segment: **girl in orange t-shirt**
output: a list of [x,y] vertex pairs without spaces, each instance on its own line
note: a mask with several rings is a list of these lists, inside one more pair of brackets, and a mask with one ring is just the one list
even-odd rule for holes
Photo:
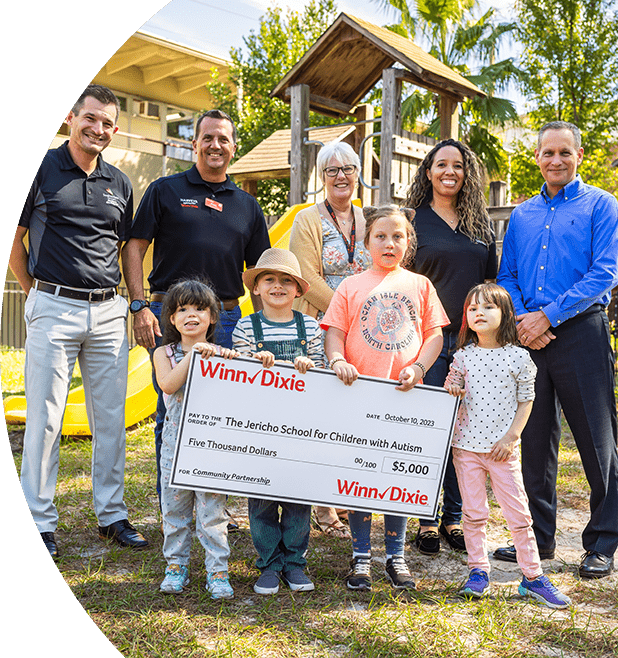
[[[365,242],[373,261],[372,267],[361,274],[349,277],[340,284],[321,323],[326,330],[325,349],[331,368],[345,385],[351,385],[360,374],[391,379],[399,381],[398,390],[407,391],[419,383],[442,350],[442,327],[449,324],[449,320],[429,279],[404,269],[402,265],[413,256],[416,246],[416,237],[411,222],[413,211],[391,205],[375,208],[365,208],[366,228]],[[350,512],[348,516],[353,540],[352,570],[346,580],[349,590],[371,590],[370,564],[371,560],[370,532],[372,516],[370,512]],[[414,584],[404,559],[406,518],[385,514],[386,574],[396,589],[415,589]]]

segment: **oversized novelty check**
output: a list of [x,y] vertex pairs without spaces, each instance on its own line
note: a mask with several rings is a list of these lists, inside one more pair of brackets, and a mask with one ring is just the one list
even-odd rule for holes
[[396,391],[394,381],[361,376],[352,386],[346,386],[330,371],[313,369],[303,376],[291,366],[277,363],[272,369],[263,369],[259,361],[245,358],[230,360],[214,357],[206,361],[194,352],[187,383],[171,480],[173,487],[394,514],[431,519],[435,518],[458,401],[442,389],[420,385],[408,392]]

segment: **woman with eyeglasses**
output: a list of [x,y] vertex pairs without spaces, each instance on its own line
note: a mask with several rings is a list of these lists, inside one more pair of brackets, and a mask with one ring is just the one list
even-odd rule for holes
[[[371,265],[371,258],[364,244],[365,222],[361,208],[352,204],[352,198],[357,188],[361,161],[350,145],[344,142],[331,142],[324,145],[318,153],[316,166],[325,189],[325,200],[301,211],[296,215],[291,232],[289,248],[297,257],[300,264],[302,277],[310,283],[310,290],[296,301],[295,309],[320,320],[326,311],[337,287],[348,276],[361,273]],[[321,529],[330,536],[345,538],[351,537],[347,527],[341,520],[337,512],[345,519],[346,511],[317,506],[314,510]]]

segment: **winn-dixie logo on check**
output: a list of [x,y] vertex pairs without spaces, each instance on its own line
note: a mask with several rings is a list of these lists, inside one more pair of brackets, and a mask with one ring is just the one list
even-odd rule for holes
[[261,386],[298,392],[305,392],[305,381],[301,379],[296,379],[296,372],[290,376],[284,376],[281,372],[268,369],[259,370],[254,374],[250,376],[246,371],[234,366],[225,365],[221,362],[214,363],[211,361],[200,360],[201,370],[202,377],[244,384]]
[[363,499],[383,500],[402,503],[417,506],[424,506],[428,505],[428,496],[424,494],[418,489],[415,492],[409,491],[404,487],[390,486],[382,490],[375,487],[364,486],[359,482],[355,480],[351,481],[337,478],[337,491],[339,495],[352,498]]

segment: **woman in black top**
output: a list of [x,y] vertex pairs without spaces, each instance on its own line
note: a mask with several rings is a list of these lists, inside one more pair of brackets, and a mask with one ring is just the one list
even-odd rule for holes
[[[414,222],[418,241],[418,249],[410,269],[429,278],[434,285],[451,322],[443,331],[444,349],[423,380],[424,384],[442,387],[448,372],[462,320],[464,300],[470,288],[486,280],[494,280],[497,274],[496,246],[484,196],[481,169],[475,154],[466,146],[452,138],[440,142],[430,151],[419,167],[411,184],[405,206],[416,209]],[[465,543],[461,527],[461,498],[450,453],[443,488],[442,518],[438,517],[432,521],[422,520],[415,541],[421,553],[431,555],[440,552],[440,533],[454,549],[465,551]]]

